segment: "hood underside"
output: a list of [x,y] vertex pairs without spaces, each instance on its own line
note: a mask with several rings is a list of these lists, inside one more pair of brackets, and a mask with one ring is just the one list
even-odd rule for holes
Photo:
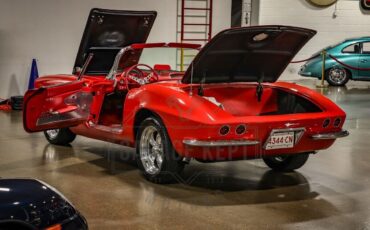
[[[90,53],[94,54],[93,58],[90,63],[85,73],[93,75],[96,74],[107,74],[112,66],[115,58],[120,49],[135,43],[145,43],[149,35],[157,14],[155,11],[126,11],[118,10],[92,9],[90,12],[82,39],[80,45],[74,66],[73,73],[75,74],[80,67],[81,69]],[[141,53],[138,53],[137,59],[139,59]]]
[[217,35],[201,50],[187,70],[182,81],[184,83],[212,83],[235,82],[275,82],[301,48],[316,34],[316,31],[302,28],[285,26],[258,26],[254,27],[233,28],[223,31]]

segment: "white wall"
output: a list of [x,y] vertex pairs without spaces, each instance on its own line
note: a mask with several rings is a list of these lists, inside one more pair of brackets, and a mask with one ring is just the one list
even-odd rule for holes
[[231,0],[213,0],[213,18],[212,35],[214,35],[225,29],[230,28],[231,24]]
[[[154,10],[158,11],[158,16],[147,42],[163,41],[167,42],[176,41],[176,0],[0,0],[0,97],[4,98],[13,95],[23,94],[27,87],[32,57],[38,59],[39,75],[71,72],[86,20],[90,9],[95,7],[113,9],[136,10]],[[230,26],[231,0],[214,0],[214,33]]]
[[[336,13],[337,17],[333,19],[333,14],[335,10],[335,5],[325,8],[319,8],[311,5],[305,0],[260,0],[259,24],[262,25],[276,24],[297,26],[309,28],[319,31],[318,33],[301,51],[295,58],[297,60],[308,58],[314,53],[325,47],[339,42],[347,38],[363,36],[370,36],[370,15],[361,12],[358,0],[338,0]],[[281,79],[290,80],[298,79],[298,70],[302,64],[290,64]]]

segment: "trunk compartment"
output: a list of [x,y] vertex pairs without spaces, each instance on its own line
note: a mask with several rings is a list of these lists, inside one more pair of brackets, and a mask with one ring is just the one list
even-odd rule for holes
[[257,100],[256,87],[251,87],[207,87],[203,89],[203,97],[210,101],[216,101],[219,106],[227,112],[235,116],[256,116],[279,115],[305,113],[323,112],[320,108],[312,102],[306,98],[297,94],[277,88],[266,86],[264,86],[263,93],[260,101]]

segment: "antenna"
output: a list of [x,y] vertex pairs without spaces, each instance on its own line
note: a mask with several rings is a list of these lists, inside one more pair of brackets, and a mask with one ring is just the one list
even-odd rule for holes
[[190,84],[190,91],[189,95],[192,96],[193,96],[193,65],[194,65],[192,61],[191,65],[191,69]]

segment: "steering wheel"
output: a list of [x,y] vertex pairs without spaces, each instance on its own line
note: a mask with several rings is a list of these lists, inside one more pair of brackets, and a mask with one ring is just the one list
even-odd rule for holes
[[[133,83],[139,86],[140,86],[157,81],[159,80],[158,75],[154,69],[148,65],[144,64],[137,64],[132,66],[123,73],[123,77],[124,76],[127,89],[129,89],[130,82],[131,83]],[[141,67],[146,67],[150,72],[149,74],[145,76],[145,73],[137,67]]]

